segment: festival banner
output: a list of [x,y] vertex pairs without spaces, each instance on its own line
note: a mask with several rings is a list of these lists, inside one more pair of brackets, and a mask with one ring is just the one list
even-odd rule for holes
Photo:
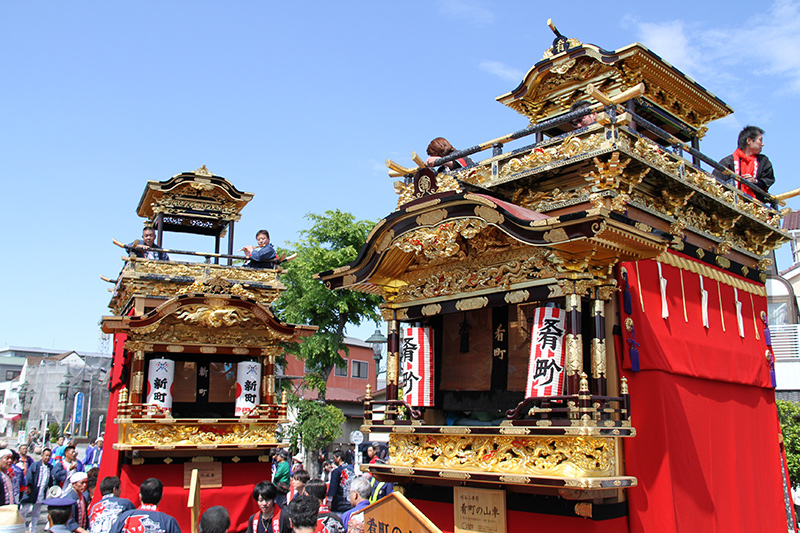
[[250,361],[245,361],[237,364],[237,378],[235,412],[235,416],[241,416],[246,414],[259,403],[261,374],[261,366],[258,362]]
[[433,329],[420,327],[404,327],[400,355],[400,364],[401,368],[400,383],[403,393],[403,400],[411,406],[420,407],[432,407],[434,403],[434,394]]
[[553,307],[540,307],[535,310],[531,333],[531,347],[526,392],[526,397],[536,397],[561,395],[563,388],[566,345],[565,341],[566,331],[566,311]]
[[149,360],[148,374],[147,403],[157,405],[162,408],[171,409],[172,405],[172,388],[174,380],[174,369],[175,365],[174,360],[159,358]]

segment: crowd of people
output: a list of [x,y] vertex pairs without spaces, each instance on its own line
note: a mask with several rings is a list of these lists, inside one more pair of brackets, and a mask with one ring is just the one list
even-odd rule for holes
[[[337,449],[332,454],[332,461],[326,461],[327,454],[323,449],[318,452],[318,471],[314,477],[303,467],[298,457],[293,458],[293,467],[289,467],[289,456],[282,451],[275,454],[273,482],[261,482],[254,488],[253,497],[261,511],[251,517],[248,533],[283,533],[294,531],[326,531],[330,533],[363,532],[363,512],[366,507],[392,492],[392,484],[378,481],[368,474],[361,474],[353,466],[356,451],[354,444],[344,449]],[[366,460],[372,463],[385,462],[384,448],[375,442],[365,446]],[[299,523],[292,518],[299,512]],[[314,526],[309,525],[312,514],[314,518]],[[288,508],[288,518],[282,509]]]
[[85,504],[79,503],[75,513],[76,519],[86,514],[89,497],[95,486],[103,451],[103,436],[99,438],[88,446],[83,461],[79,460],[75,442],[67,435],[58,438],[53,449],[47,448],[40,449],[40,458],[37,462],[29,454],[29,444],[23,443],[16,450],[8,447],[3,447],[0,452],[0,505],[8,505],[17,504],[28,531],[34,531],[43,506],[50,496],[57,495],[68,495],[79,502],[85,500]]
[[[174,518],[157,510],[163,493],[162,481],[151,477],[141,484],[139,491],[140,506],[136,507],[131,500],[121,497],[121,480],[117,477],[104,477],[97,487],[102,497],[90,507],[97,479],[98,466],[103,450],[103,437],[99,438],[87,448],[83,460],[78,459],[74,441],[60,436],[54,448],[43,448],[38,462],[28,455],[28,444],[21,444],[17,451],[10,448],[0,449],[0,485],[2,489],[2,505],[18,504],[26,531],[36,531],[43,506],[47,507],[48,530],[54,533],[142,533],[143,525],[145,533],[180,533],[180,527]],[[313,475],[306,470],[298,457],[292,458],[284,451],[274,452],[272,479],[256,484],[251,495],[259,510],[248,520],[248,533],[326,532],[331,533],[362,532],[365,508],[393,491],[392,484],[378,481],[354,468],[355,454],[362,453],[351,445],[334,451],[329,464],[325,450],[318,451],[318,471]],[[199,523],[200,533],[226,533],[230,526],[230,518],[226,508],[217,506],[206,510]],[[362,447],[365,462],[385,462],[388,449],[377,443],[368,443]]]

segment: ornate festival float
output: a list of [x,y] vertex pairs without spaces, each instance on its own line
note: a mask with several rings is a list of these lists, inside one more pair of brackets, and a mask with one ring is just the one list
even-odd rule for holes
[[[232,527],[242,531],[255,508],[251,495],[254,484],[271,477],[269,450],[280,445],[276,438],[277,424],[286,421],[286,404],[275,389],[275,361],[281,352],[280,343],[312,335],[316,327],[281,324],[269,309],[283,290],[279,268],[262,270],[233,265],[233,227],[253,195],[237,190],[228,180],[212,174],[204,167],[193,172],[179,174],[165,181],[148,181],[136,211],[148,227],[158,228],[158,246],[165,232],[178,232],[215,237],[215,253],[168,251],[171,260],[153,260],[130,254],[116,280],[110,305],[114,315],[102,317],[102,331],[114,334],[114,351],[106,442],[116,453],[105,454],[99,476],[120,475],[123,495],[137,495],[140,482],[151,476],[163,480],[166,490],[160,509],[176,517],[184,531],[192,531],[187,503],[190,471],[197,468],[203,492],[202,506],[224,505],[230,512]],[[220,242],[227,234],[228,254],[220,254]],[[206,262],[180,261],[191,256],[202,256]]]
[[[714,178],[701,164],[740,181],[698,150],[709,122],[732,113],[732,108],[639,43],[611,51],[563,37],[551,24],[557,39],[514,90],[496,99],[529,119],[528,128],[440,158],[435,167],[491,148],[491,157],[462,168],[435,173],[414,153],[415,169],[387,161],[399,198],[397,209],[377,224],[354,263],[318,275],[331,288],[369,292],[384,297],[383,315],[388,324],[387,400],[379,401],[366,392],[364,432],[389,435],[389,463],[361,465],[379,480],[392,482],[443,531],[784,531],[795,531],[773,388],[765,284],[767,254],[789,238],[780,228],[780,197],[759,193],[756,199]],[[597,122],[577,129],[572,123],[594,112]],[[524,137],[532,143],[507,152],[503,145]],[[569,110],[579,98],[591,102],[590,108]]]

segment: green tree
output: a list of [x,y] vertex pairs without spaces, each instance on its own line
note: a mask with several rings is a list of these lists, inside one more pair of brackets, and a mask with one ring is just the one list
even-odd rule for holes
[[779,416],[784,443],[791,485],[796,486],[800,485],[800,421],[797,420],[800,415],[800,403],[783,400],[777,400]]
[[286,272],[280,280],[288,287],[275,305],[282,319],[290,323],[316,325],[319,329],[314,335],[299,342],[285,345],[286,351],[304,361],[306,368],[306,385],[319,391],[320,398],[324,400],[326,382],[334,366],[347,364],[338,352],[350,353],[344,341],[347,324],[359,325],[363,320],[371,320],[377,324],[381,320],[376,308],[382,302],[378,296],[345,290],[331,291],[318,279],[313,279],[315,274],[350,263],[355,259],[374,223],[366,220],[356,221],[352,214],[330,209],[322,215],[312,214],[305,215],[312,223],[312,228],[300,231],[300,240],[290,246],[297,254],[297,258],[285,264]]
[[50,438],[50,442],[56,442],[58,437],[60,434],[60,425],[56,422],[51,422],[48,426],[48,430]]
[[345,421],[345,417],[341,410],[334,406],[316,400],[298,399],[289,402],[297,413],[296,421],[285,426],[285,437],[289,440],[291,452],[296,454],[302,445],[309,453],[322,447],[326,447],[342,434],[342,426]]

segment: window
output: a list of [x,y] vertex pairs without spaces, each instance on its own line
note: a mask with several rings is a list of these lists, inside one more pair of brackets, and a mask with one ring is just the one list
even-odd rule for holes
[[360,361],[352,361],[352,376],[355,378],[368,378],[369,365],[368,362]]
[[348,376],[348,372],[346,363],[345,362],[345,366],[342,367],[336,366],[334,370],[334,375],[337,376],[346,377]]
[[10,370],[6,370],[6,381],[10,381],[15,379],[20,375],[21,371]]

